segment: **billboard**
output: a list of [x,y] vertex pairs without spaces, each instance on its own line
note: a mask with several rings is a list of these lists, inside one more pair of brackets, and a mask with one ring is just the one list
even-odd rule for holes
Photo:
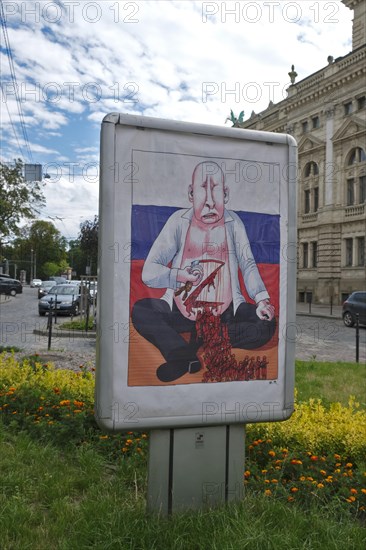
[[96,376],[96,417],[101,426],[112,430],[161,428],[281,420],[289,416],[293,410],[294,340],[288,330],[295,322],[296,229],[296,144],[291,136],[238,129],[187,123],[113,113],[104,118],[101,134],[100,225],[99,254],[97,371]]

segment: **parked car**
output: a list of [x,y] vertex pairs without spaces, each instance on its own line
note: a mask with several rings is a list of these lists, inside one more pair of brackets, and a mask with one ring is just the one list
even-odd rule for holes
[[40,287],[42,283],[42,281],[43,280],[39,279],[36,278],[32,280],[30,284],[31,288]]
[[48,281],[43,281],[41,285],[38,289],[38,299],[39,299],[44,296],[47,295],[50,289],[55,286],[55,281],[51,280],[46,280]]
[[0,276],[0,293],[9,295],[14,296],[23,292],[23,288],[21,282],[18,280],[7,277]]
[[51,280],[52,280],[56,283],[54,284],[64,284],[68,282],[66,278],[59,276],[52,276],[48,279]]
[[347,327],[351,327],[355,324],[356,320],[356,314],[359,313],[359,324],[366,324],[366,292],[361,291],[357,291],[352,293],[346,300],[343,304],[342,311],[342,315],[344,323]]
[[[56,302],[56,310],[58,315],[79,315],[81,306],[81,289],[80,285],[64,284],[59,284],[52,287],[47,294],[40,299],[38,303],[39,316],[43,316],[52,309],[54,310]],[[88,297],[89,301],[90,297]]]

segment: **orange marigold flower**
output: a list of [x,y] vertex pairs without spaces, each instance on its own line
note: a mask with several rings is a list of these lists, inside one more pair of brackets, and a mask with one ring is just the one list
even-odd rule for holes
[[341,458],[342,457],[338,454],[334,454],[334,458],[337,460],[340,460]]
[[351,502],[355,502],[356,501],[356,497],[352,496],[350,496],[349,499]]
[[270,496],[272,495],[272,491],[270,489],[266,489],[264,492],[264,493],[266,496]]
[[270,482],[267,478],[266,480],[265,478],[264,483],[269,484]]
[[324,484],[322,483],[318,483],[317,486],[319,488],[324,488]]
[[40,408],[39,406],[37,410],[41,411],[45,408],[42,406],[40,406]]
[[273,450],[271,450],[268,452],[269,456],[273,457],[277,455],[276,454]]
[[284,452],[284,454],[288,453],[288,449],[285,448],[281,450],[283,454]]
[[366,494],[366,488],[362,488],[361,491],[363,494]]
[[244,477],[247,478],[249,478],[251,474],[252,473],[248,470],[247,469],[244,473]]
[[79,407],[79,408],[84,406],[84,402],[75,400],[73,402],[74,406]]
[[305,476],[300,476],[299,480],[301,481],[305,481],[306,480]]
[[291,487],[290,491],[291,493],[295,493],[298,492],[299,489],[296,487]]
[[318,460],[318,457],[316,455],[312,455],[311,457],[310,455],[310,460],[314,462]]
[[107,435],[103,435],[99,436],[99,439],[108,439],[109,436]]
[[334,465],[337,467],[340,467],[341,465],[342,464],[338,462]]
[[334,473],[338,473],[336,474],[340,473],[340,469],[338,468],[334,470]]
[[290,496],[287,498],[288,503],[289,502],[291,502],[295,500],[294,497]]
[[271,482],[274,483],[278,483],[278,480],[276,479],[272,479]]
[[347,468],[352,468],[353,464],[349,462],[344,466]]
[[350,491],[351,494],[358,494],[358,492],[355,488],[351,488]]
[[54,389],[53,387],[53,391],[55,394],[59,394],[61,390],[57,387],[55,387]]
[[266,474],[268,470],[264,469],[262,470],[261,471],[262,474]]
[[327,472],[324,470],[320,470],[320,473],[324,476],[325,476]]
[[127,439],[126,442],[127,445],[129,445],[133,443],[133,440],[129,439]]
[[16,388],[12,386],[10,388],[9,386],[9,391],[15,392],[16,390]]
[[83,411],[79,409],[76,409],[73,411],[75,414],[82,413]]
[[66,406],[70,405],[70,400],[62,400],[61,402],[60,400],[60,405],[62,406]]
[[122,452],[124,452],[124,453],[128,451],[128,448],[124,447],[122,448]]

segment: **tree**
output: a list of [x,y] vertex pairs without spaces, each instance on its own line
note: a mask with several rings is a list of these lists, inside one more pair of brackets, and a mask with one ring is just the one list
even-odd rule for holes
[[90,274],[95,276],[97,272],[98,250],[98,239],[99,223],[98,216],[94,215],[94,220],[87,220],[83,222],[80,226],[80,233],[78,239],[80,244],[80,248],[84,255],[86,261],[85,265],[90,267]]
[[24,219],[34,219],[39,212],[40,208],[45,205],[45,200],[40,182],[26,182],[22,174],[23,166],[23,162],[19,159],[14,161],[14,166],[10,167],[0,162],[0,243],[4,238],[19,234],[20,229],[18,224]]
[[[38,220],[28,225],[20,230],[21,236],[16,239],[14,243],[14,255],[20,268],[26,269],[29,273],[33,270],[33,275],[42,278],[46,278],[51,275],[57,275],[63,272],[65,268],[67,255],[66,250],[67,242],[52,222],[42,220]],[[45,269],[45,264],[50,264],[53,266],[51,271],[56,271],[51,273],[48,265]],[[25,265],[21,265],[23,260]]]

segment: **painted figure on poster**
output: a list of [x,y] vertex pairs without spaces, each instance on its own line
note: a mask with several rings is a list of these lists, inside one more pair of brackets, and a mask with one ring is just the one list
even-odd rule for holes
[[[216,341],[221,350],[224,344],[228,346],[226,357],[230,356],[231,347],[253,350],[261,349],[272,337],[276,329],[275,311],[254,259],[244,224],[235,212],[225,207],[229,199],[229,191],[223,171],[217,163],[210,161],[198,163],[193,172],[192,181],[188,188],[188,199],[192,204],[191,208],[178,210],[172,214],[154,242],[144,264],[142,275],[143,282],[149,287],[167,289],[161,298],[144,298],[133,304],[132,319],[134,326],[141,335],[159,349],[165,361],[157,370],[157,378],[163,382],[172,382],[187,373],[198,372],[202,367],[197,353],[205,338],[214,343],[215,337],[205,335],[209,326],[220,325],[221,339]],[[239,270],[242,274],[247,293],[254,303],[247,303],[240,289]],[[190,335],[189,339],[183,337],[183,333]]]

